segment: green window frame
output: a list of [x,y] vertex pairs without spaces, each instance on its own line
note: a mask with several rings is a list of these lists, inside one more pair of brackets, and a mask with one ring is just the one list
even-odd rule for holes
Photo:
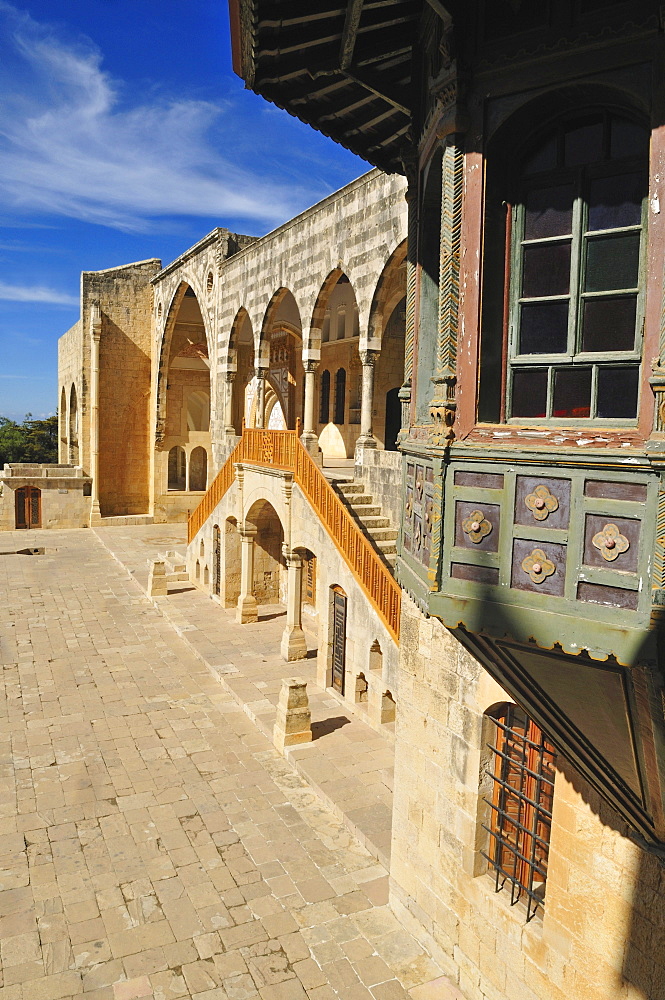
[[580,421],[606,425],[634,425],[637,420],[644,309],[644,262],[646,242],[648,159],[648,131],[642,126],[606,111],[561,121],[523,162],[518,198],[512,209],[512,236],[508,320],[508,351],[506,405],[507,422],[574,424]]

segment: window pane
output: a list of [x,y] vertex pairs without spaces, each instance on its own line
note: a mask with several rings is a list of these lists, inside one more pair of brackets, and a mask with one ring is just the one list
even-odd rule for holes
[[641,221],[641,206],[645,191],[644,176],[637,173],[631,173],[593,179],[589,184],[589,209],[588,230],[609,229],[635,225],[639,225]]
[[645,156],[648,150],[649,133],[646,129],[635,123],[620,119],[613,119],[611,126],[610,155],[614,159],[632,156]]
[[527,303],[521,305],[521,319],[519,343],[519,354],[561,353],[565,352],[567,345],[568,301],[563,302]]
[[564,138],[564,162],[566,166],[572,166],[593,163],[602,159],[603,122],[594,122],[578,126],[566,132]]
[[599,238],[588,239],[586,245],[586,263],[585,290],[592,292],[636,287],[638,279],[640,232],[634,232],[628,234],[607,236]]
[[597,415],[602,418],[627,419],[635,419],[637,414],[638,385],[639,365],[621,367],[599,368],[598,375],[597,402]]
[[512,417],[524,417],[541,418],[546,416],[548,369],[518,369],[513,372],[512,397]]
[[590,416],[591,381],[592,373],[591,368],[583,368],[572,367],[565,369],[560,369],[555,371],[553,407],[553,416],[563,418],[584,418]]
[[536,297],[567,294],[569,290],[570,278],[570,242],[528,245],[523,248],[523,276],[522,297]]
[[564,184],[529,191],[526,198],[524,229],[524,238],[528,240],[570,234],[572,230],[572,218],[573,188],[571,184]]
[[611,351],[630,350],[634,348],[635,336],[636,296],[589,299],[585,300],[583,310],[583,328],[582,351]]
[[547,140],[534,152],[525,160],[523,171],[525,175],[528,175],[555,168],[557,159],[557,143],[556,136]]

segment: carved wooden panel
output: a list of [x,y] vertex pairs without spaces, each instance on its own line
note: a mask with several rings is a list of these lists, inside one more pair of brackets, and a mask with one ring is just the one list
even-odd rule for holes
[[[455,507],[455,545],[462,548],[495,552],[498,551],[499,540],[500,506],[496,504],[489,504],[465,501],[457,501]],[[474,529],[476,523],[478,528]]]
[[585,524],[584,548],[583,563],[589,566],[634,573],[638,570],[639,545],[641,522],[636,519],[591,514],[587,514]]
[[431,553],[431,537],[434,512],[434,482],[433,467],[416,463],[407,463],[407,471],[402,541],[403,549],[425,566],[429,566]]
[[541,542],[525,539],[514,539],[513,544],[511,575],[511,587],[522,590],[553,596],[563,596],[565,580],[566,556],[566,546],[559,543]]
[[515,500],[515,523],[523,525],[538,525],[546,528],[567,529],[570,518],[570,491],[571,485],[569,480],[541,477],[517,476]]

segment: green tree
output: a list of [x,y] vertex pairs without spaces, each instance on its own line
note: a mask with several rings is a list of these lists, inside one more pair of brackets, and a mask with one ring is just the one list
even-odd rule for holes
[[28,413],[21,424],[0,415],[0,467],[7,463],[57,463],[58,437],[58,419],[57,414],[43,420],[35,419]]

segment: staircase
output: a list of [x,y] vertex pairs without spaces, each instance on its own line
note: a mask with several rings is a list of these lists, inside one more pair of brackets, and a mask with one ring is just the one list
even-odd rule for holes
[[374,503],[373,497],[368,494],[363,483],[354,480],[350,482],[338,481],[334,483],[334,488],[359,524],[364,533],[393,572],[396,560],[396,543],[398,532],[393,526],[389,518],[384,515],[381,506]]

